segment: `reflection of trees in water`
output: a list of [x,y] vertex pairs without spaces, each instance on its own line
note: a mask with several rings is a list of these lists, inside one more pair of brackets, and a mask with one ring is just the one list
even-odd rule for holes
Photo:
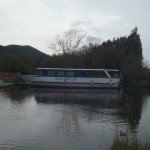
[[9,86],[2,89],[1,88],[1,92],[6,96],[4,97],[8,97],[11,101],[12,103],[19,104],[23,103],[27,100],[28,96],[26,95],[25,90],[28,88],[25,86],[13,85],[15,86]]
[[[118,116],[123,122],[121,123],[126,124],[128,124],[130,129],[134,133],[138,127],[139,122],[141,118],[143,103],[145,93],[141,92],[132,92],[128,93],[122,92],[122,94],[121,95],[118,91],[116,92],[107,91],[93,92],[89,91],[87,92],[80,92],[75,93],[71,92],[55,93],[55,92],[48,95],[44,94],[45,95],[38,95],[37,94],[36,99],[38,103],[51,103],[72,104],[76,104],[78,108],[79,107],[82,107],[82,111],[81,109],[80,111],[84,112],[84,118],[88,119],[88,121],[100,120],[105,121],[112,121],[117,122]],[[77,112],[73,114],[68,112],[69,113],[63,112],[64,116],[63,117],[62,122],[68,126],[68,121],[71,123],[71,122],[79,128],[78,124],[77,123],[78,117],[79,117]],[[72,116],[73,118],[70,120],[67,119]],[[74,119],[74,124],[73,122]]]
[[97,122],[97,120],[104,122],[104,120],[107,122],[114,117],[114,109],[118,108],[118,103],[120,95],[117,90],[64,90],[52,90],[54,89],[48,90],[49,89],[42,90],[35,88],[37,89],[28,89],[34,96],[37,103],[40,104],[40,103],[45,104],[60,104],[58,107],[61,105],[60,110],[61,114],[57,128],[57,132],[65,131],[67,136],[78,135],[82,135],[84,128],[83,122],[93,123],[92,122],[92,121]]
[[119,115],[119,118],[128,123],[131,129],[136,129],[141,117],[141,111],[143,103],[143,97],[141,92],[141,94],[137,93],[126,93],[124,92],[120,93],[117,91],[109,90],[91,91],[89,90],[80,92],[82,91],[77,90],[77,91],[53,91],[46,93],[48,92],[42,93],[44,92],[35,92],[35,98],[38,103],[51,103],[72,104],[79,104],[78,107],[81,106],[85,106],[81,108],[86,113],[86,117],[90,120],[94,119],[92,120],[103,118],[107,119],[111,119],[115,120]]
[[120,108],[121,108],[118,112],[119,117],[120,117],[128,122],[129,126],[129,127],[133,132],[137,132],[134,130],[138,128],[138,125],[141,118],[142,109],[143,105],[144,95],[142,92],[136,91],[132,91],[134,92],[123,92],[122,96],[122,100],[120,104]]
[[10,98],[12,103],[24,103],[30,96],[34,96],[37,103],[50,104],[63,104],[64,107],[67,107],[67,110],[62,110],[62,117],[60,120],[60,127],[66,127],[66,129],[72,131],[74,128],[76,131],[80,129],[80,125],[79,120],[81,118],[80,114],[84,118],[85,118],[89,121],[98,120],[102,121],[100,120],[112,121],[112,119],[117,122],[118,122],[118,116],[124,123],[128,123],[130,128],[135,130],[138,126],[141,117],[144,95],[148,94],[138,91],[136,91],[131,93],[127,93],[123,92],[121,93],[115,90],[82,90],[60,89],[38,88],[28,88],[24,86],[11,86],[0,90],[6,95],[6,96]]
[[58,132],[61,131],[61,128],[66,131],[66,133],[69,137],[69,134],[72,135],[76,134],[81,135],[81,130],[85,130],[83,128],[82,122],[83,120],[89,123],[93,121],[101,121],[102,123],[112,121],[116,114],[116,109],[120,106],[118,106],[120,99],[120,94],[118,91],[108,90],[98,90],[100,91],[92,90],[80,90],[65,90],[67,91],[61,90],[52,90],[47,91],[47,90],[43,91],[31,89],[35,96],[35,100],[40,104],[40,103],[49,104],[62,104],[63,109],[61,108],[60,107],[61,115],[59,124],[57,128]]

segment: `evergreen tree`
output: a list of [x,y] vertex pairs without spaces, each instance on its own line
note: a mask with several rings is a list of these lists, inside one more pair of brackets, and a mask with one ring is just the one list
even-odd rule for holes
[[138,57],[141,62],[142,65],[143,54],[142,56],[142,46],[140,38],[140,35],[138,34],[138,30],[136,26],[131,32],[132,33],[128,36],[127,41],[127,47],[126,47],[128,54],[133,54]]

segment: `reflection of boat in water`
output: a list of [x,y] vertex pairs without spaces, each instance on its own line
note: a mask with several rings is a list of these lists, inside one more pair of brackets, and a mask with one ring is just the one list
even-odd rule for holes
[[27,84],[39,86],[44,86],[59,87],[63,87],[68,88],[66,87],[79,88],[118,88],[119,86],[120,81],[119,74],[119,70],[109,69],[78,69],[60,68],[37,68],[37,70],[36,75],[22,75],[20,76]]
[[120,98],[120,93],[116,90],[94,90],[84,89],[80,90],[74,89],[58,89],[40,88],[28,88],[27,91],[28,94],[32,94],[35,98],[35,100],[39,103],[73,103],[77,104],[88,103],[94,103],[98,104],[99,103],[105,106],[106,105],[112,107],[117,103]]

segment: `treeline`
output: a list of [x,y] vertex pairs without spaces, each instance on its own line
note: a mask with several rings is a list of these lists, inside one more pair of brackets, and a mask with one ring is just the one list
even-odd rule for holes
[[122,71],[125,76],[132,77],[146,76],[148,74],[147,72],[147,68],[145,68],[143,63],[142,46],[141,40],[137,28],[134,28],[129,36],[120,37],[118,38],[114,38],[113,40],[109,40],[100,44],[91,44],[84,46],[78,51],[73,51],[65,52],[61,54],[54,55],[50,58],[51,63],[50,67],[62,67],[83,68],[105,68],[118,69]]
[[134,28],[129,36],[127,36],[116,38],[101,43],[85,45],[81,47],[76,51],[71,51],[71,49],[68,51],[64,51],[61,53],[53,54],[51,57],[31,47],[27,46],[25,47],[17,46],[17,51],[15,46],[12,48],[8,47],[0,46],[0,71],[7,72],[19,72],[22,74],[34,73],[35,69],[39,67],[50,67],[52,68],[57,67],[62,68],[60,67],[67,68],[105,68],[118,69],[122,71],[124,75],[130,77],[143,76],[147,75],[148,70],[144,67],[143,63],[142,46],[139,34],[137,28]]

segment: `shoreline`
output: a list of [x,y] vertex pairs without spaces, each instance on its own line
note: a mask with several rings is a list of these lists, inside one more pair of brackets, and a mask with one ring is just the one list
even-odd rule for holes
[[3,88],[7,86],[15,85],[15,83],[6,83],[0,80],[0,88]]

